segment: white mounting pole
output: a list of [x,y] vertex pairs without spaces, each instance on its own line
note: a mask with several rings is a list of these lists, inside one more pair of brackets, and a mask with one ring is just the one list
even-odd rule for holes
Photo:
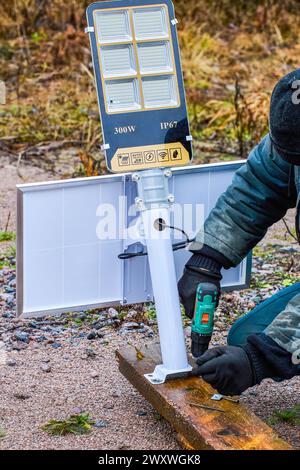
[[168,179],[172,174],[170,170],[155,169],[140,172],[133,175],[132,179],[138,183],[138,197],[136,201],[137,206],[141,212],[144,239],[146,244],[155,303],[158,325],[162,358],[163,363],[155,367],[154,373],[145,375],[150,382],[156,384],[163,383],[167,377],[189,372],[192,368],[188,363],[178,294],[170,229],[162,226],[170,226],[170,204],[174,201],[174,197],[169,194]]

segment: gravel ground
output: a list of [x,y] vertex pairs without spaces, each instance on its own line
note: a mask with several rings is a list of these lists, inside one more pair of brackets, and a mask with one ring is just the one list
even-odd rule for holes
[[[2,263],[6,264],[0,271],[0,449],[180,449],[173,430],[118,372],[115,350],[128,342],[137,346],[157,340],[156,325],[148,308],[139,306],[117,312],[113,309],[51,319],[21,321],[15,317],[15,260],[13,254],[6,254],[8,244],[1,244]],[[255,253],[251,288],[243,291],[224,294],[218,310],[215,332],[213,339],[213,345],[225,344],[228,329],[235,319],[284,286],[299,280],[300,253],[298,246],[293,244],[282,223],[273,227]],[[263,420],[268,420],[277,409],[285,409],[299,403],[300,377],[280,384],[268,380],[246,392],[241,399]],[[18,174],[10,158],[0,156],[0,230],[5,225],[10,211],[10,229],[14,231],[15,213],[15,194],[14,187],[17,182],[46,180],[54,178],[43,170],[28,166],[21,168],[22,179]],[[81,412],[88,412],[97,424],[87,436],[53,437],[41,430],[41,425],[52,419],[62,419]],[[274,426],[279,434],[300,449],[300,426],[280,423]],[[293,212],[286,217],[290,226],[293,222]],[[5,434],[1,439],[1,428]]]
[[[1,396],[0,401],[0,422],[7,435],[0,443],[0,449],[155,449],[179,449],[175,435],[168,424],[158,416],[154,409],[138,394],[118,372],[114,351],[125,342],[118,334],[113,333],[109,335],[109,346],[104,346],[98,342],[94,345],[95,357],[90,359],[85,350],[91,345],[86,339],[77,344],[64,344],[57,350],[46,345],[35,348],[35,343],[20,353],[14,352],[8,353],[8,358],[16,362],[16,366],[5,366],[0,369]],[[40,426],[51,419],[61,419],[80,412],[89,412],[90,416],[103,428],[94,428],[90,435],[82,436],[69,435],[62,437],[51,436],[40,430]],[[43,371],[45,364],[52,369],[48,372]],[[130,340],[135,341],[132,333]]]

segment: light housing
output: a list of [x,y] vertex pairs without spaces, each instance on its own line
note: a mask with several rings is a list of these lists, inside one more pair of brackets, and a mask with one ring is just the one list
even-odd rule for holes
[[[183,165],[189,163],[192,157],[192,150],[186,106],[176,27],[177,22],[171,0],[122,0],[114,0],[94,3],[87,9],[88,28],[90,35],[91,47],[97,88],[107,165],[110,170],[119,172],[165,166]],[[176,152],[182,155],[182,159],[160,159],[161,152],[168,154],[174,147]],[[154,158],[147,158],[149,151]]]

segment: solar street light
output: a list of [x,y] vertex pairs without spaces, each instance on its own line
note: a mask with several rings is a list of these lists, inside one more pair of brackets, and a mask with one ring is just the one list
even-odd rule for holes
[[[176,282],[189,255],[183,250],[174,254],[173,233],[175,204],[188,204],[194,209],[200,203],[207,216],[217,198],[231,182],[233,172],[241,163],[188,167],[192,154],[192,140],[189,129],[176,29],[177,22],[171,0],[116,0],[92,3],[87,11],[88,25],[100,112],[107,166],[110,171],[120,174],[92,178],[18,186],[18,253],[17,258],[18,312],[26,315],[75,310],[155,300],[162,355],[162,362],[147,378],[155,384],[163,383],[165,379],[191,370],[187,358]],[[113,208],[113,219],[120,222],[116,235],[107,239],[99,238],[98,219],[107,205]],[[226,287],[248,284],[249,264],[245,261],[242,265],[223,274]],[[134,202],[137,215],[133,216],[129,210]],[[180,221],[176,228],[184,228],[184,220]],[[119,203],[124,197],[127,201],[124,207]],[[135,238],[123,237],[134,232]]]
[[[167,180],[172,172],[164,172],[162,168],[188,164],[192,156],[191,138],[189,129],[176,28],[176,21],[172,1],[126,0],[93,3],[87,10],[87,16],[98,95],[107,165],[110,170],[116,172],[135,172],[132,177],[138,189],[137,206],[140,211],[141,241],[146,246],[157,313],[163,361],[148,378],[152,383],[161,383],[170,375],[190,371],[191,367],[188,363],[184,340],[177,286],[170,226],[170,206],[175,197],[169,193]],[[159,230],[158,220],[163,221],[165,229]]]

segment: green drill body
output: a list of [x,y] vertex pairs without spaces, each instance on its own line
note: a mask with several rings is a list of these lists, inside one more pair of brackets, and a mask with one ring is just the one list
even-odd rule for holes
[[208,348],[213,331],[214,323],[214,314],[217,306],[218,290],[214,284],[208,283],[200,283],[197,288],[194,313],[192,324],[192,353],[194,357],[200,357]]

